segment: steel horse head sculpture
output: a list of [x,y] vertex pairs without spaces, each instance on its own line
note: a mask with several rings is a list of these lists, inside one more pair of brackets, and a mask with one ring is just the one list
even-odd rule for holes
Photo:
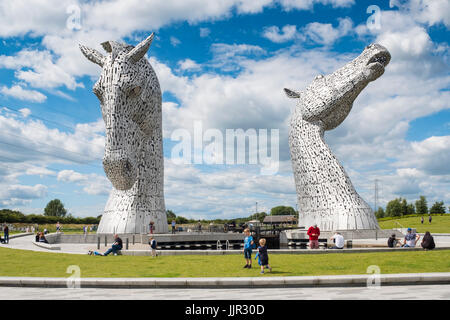
[[375,80],[382,75],[391,57],[388,51],[380,45],[373,44],[366,47],[362,54],[355,59],[333,73],[325,76],[320,75],[302,92],[285,89],[287,96],[291,98],[297,99],[297,106],[291,117],[289,135],[290,150],[299,207],[299,223],[306,227],[316,224],[323,230],[379,229],[378,223],[370,206],[358,195],[345,171],[324,140],[324,131],[332,130],[342,123],[351,111],[354,101],[360,93],[370,82]]
[[98,233],[139,233],[147,231],[150,221],[154,222],[156,234],[167,232],[167,222],[164,199],[164,181],[162,131],[162,100],[160,87],[156,74],[145,56],[154,37],[153,33],[135,47],[110,40],[101,44],[108,55],[103,55],[99,51],[80,45],[81,51],[88,60],[102,67],[100,78],[93,87],[93,91],[100,101],[102,115],[105,125],[106,133],[105,152],[103,160],[104,170],[113,187],[98,229]]

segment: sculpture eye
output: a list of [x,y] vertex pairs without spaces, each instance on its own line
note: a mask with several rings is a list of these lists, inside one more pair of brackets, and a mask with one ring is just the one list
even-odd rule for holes
[[103,103],[103,92],[98,86],[94,86],[93,91],[95,95],[96,95],[102,105]]
[[130,90],[129,91],[127,95],[128,97],[133,98],[137,97],[139,96],[141,92],[141,87],[139,86],[137,86],[135,87]]

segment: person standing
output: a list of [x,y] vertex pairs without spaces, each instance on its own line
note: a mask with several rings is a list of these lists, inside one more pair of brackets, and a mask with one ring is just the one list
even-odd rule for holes
[[259,245],[257,255],[259,259],[259,263],[261,267],[261,274],[264,274],[264,267],[268,268],[271,273],[272,269],[269,264],[269,259],[266,245],[266,239],[263,238],[259,240],[260,247]]
[[156,251],[157,245],[157,244],[156,240],[152,237],[150,237],[149,242],[151,249],[151,253],[152,257],[156,257],[157,255]]
[[310,249],[317,249],[319,248],[319,244],[318,239],[320,235],[320,230],[317,226],[317,224],[314,224],[314,226],[312,226],[308,229],[307,234],[309,237],[309,243]]
[[251,268],[252,261],[251,260],[252,249],[254,245],[254,240],[252,236],[250,234],[250,229],[246,228],[244,231],[245,236],[244,241],[244,247],[243,254],[244,252],[244,257],[246,260],[246,265],[243,267],[246,268]]
[[345,244],[344,238],[339,232],[335,232],[335,234],[329,239],[332,240],[334,239],[335,243],[335,247],[334,245],[331,249],[343,249]]
[[429,223],[430,225],[432,221],[432,217],[430,213],[429,217],[428,221],[429,219]]
[[176,221],[174,220],[173,219],[171,224],[172,228],[172,234],[175,234]]
[[59,221],[58,221],[56,225],[56,232],[59,233],[61,228]]
[[150,221],[149,226],[149,230],[150,234],[153,234],[154,228],[154,222],[152,221]]
[[421,223],[423,226],[424,220],[423,215],[421,218]]
[[4,231],[4,243],[9,243],[9,228],[7,224],[5,223],[3,231]]

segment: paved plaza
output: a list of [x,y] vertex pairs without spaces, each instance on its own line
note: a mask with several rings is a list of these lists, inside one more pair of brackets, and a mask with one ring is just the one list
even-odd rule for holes
[[417,285],[413,286],[383,286],[378,289],[371,289],[364,287],[341,287],[319,288],[274,288],[258,289],[254,288],[248,289],[114,289],[82,288],[78,289],[56,288],[34,288],[4,287],[0,289],[0,300],[11,300],[15,299],[34,300],[40,299],[45,300],[61,299],[65,300],[80,299],[90,300],[88,299],[109,300],[115,299],[132,300],[189,300],[193,299],[204,300],[318,300],[334,300],[338,299],[361,300],[397,300],[434,299],[450,299],[450,285]]

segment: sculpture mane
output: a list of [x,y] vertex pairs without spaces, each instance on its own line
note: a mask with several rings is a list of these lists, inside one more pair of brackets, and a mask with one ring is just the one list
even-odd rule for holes
[[86,58],[102,67],[102,72],[100,77],[93,87],[93,91],[99,99],[106,132],[105,152],[103,160],[103,166],[106,175],[114,186],[107,203],[98,228],[98,233],[139,233],[148,231],[149,222],[154,222],[156,233],[167,233],[167,220],[165,211],[163,181],[164,177],[163,168],[163,162],[161,92],[159,83],[156,75],[148,60],[144,57],[153,39],[153,34],[135,47],[113,41],[103,42],[102,46],[109,55],[105,56],[96,50],[80,45],[80,49]]
[[362,54],[355,59],[333,73],[325,76],[318,76],[304,91],[300,92],[288,89],[284,89],[288,97],[297,99],[297,106],[291,117],[289,136],[289,142],[296,189],[299,212],[299,223],[303,226],[307,227],[316,224],[323,230],[379,229],[378,224],[372,209],[357,193],[344,169],[332,152],[324,140],[324,131],[333,129],[343,122],[351,110],[354,101],[359,94],[370,82],[375,80],[384,73],[384,69],[390,60],[390,54],[385,48],[377,44],[373,44],[366,47]]

